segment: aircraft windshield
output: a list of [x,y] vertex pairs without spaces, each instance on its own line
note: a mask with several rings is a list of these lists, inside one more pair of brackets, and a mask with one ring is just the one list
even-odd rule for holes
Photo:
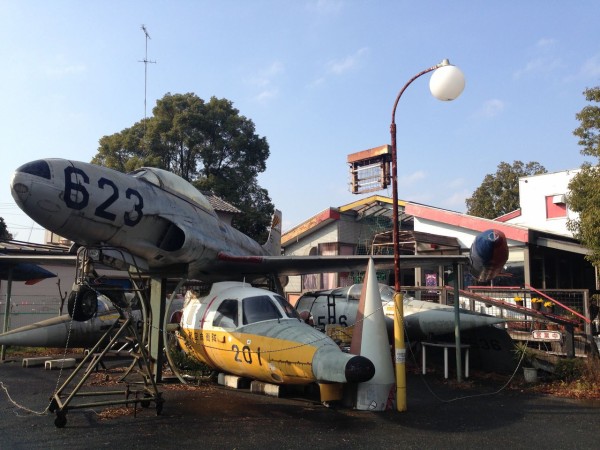
[[213,322],[213,326],[225,328],[232,328],[237,327],[238,321],[238,301],[235,299],[227,299],[222,302],[219,306],[214,317]]
[[273,296],[278,302],[286,314],[289,318],[295,318],[301,320],[300,316],[298,312],[287,300],[282,297],[278,295]]
[[179,195],[209,211],[214,210],[208,201],[193,185],[171,172],[157,168],[143,167],[131,173],[135,177],[142,179],[156,186]]
[[262,296],[248,297],[243,299],[243,324],[245,325],[262,321],[282,318],[282,315],[270,296],[266,295],[260,295]]

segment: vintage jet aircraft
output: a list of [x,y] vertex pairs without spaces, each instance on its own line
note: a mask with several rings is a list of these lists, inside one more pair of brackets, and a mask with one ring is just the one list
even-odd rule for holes
[[[461,309],[459,318],[462,342],[471,345],[472,365],[481,369],[499,372],[509,372],[515,368],[512,353],[513,346],[511,338],[505,329],[494,325],[502,324],[506,319]],[[328,323],[351,328],[355,323],[362,287],[362,283],[350,286],[304,293],[297,301],[296,307],[301,317],[313,324],[316,328],[324,331]],[[409,345],[416,344],[422,341],[435,341],[450,342],[454,341],[455,323],[455,314],[454,307],[416,299],[404,296],[404,327],[406,340]],[[379,284],[380,293],[389,340],[393,342],[394,290],[390,286]],[[351,336],[351,332],[345,333],[343,327],[336,336],[341,336],[348,340]]]
[[[263,246],[220,220],[205,197],[191,184],[174,174],[157,168],[142,168],[128,174],[92,164],[61,159],[43,159],[24,164],[14,172],[11,182],[12,196],[21,209],[43,227],[84,247],[100,247],[97,257],[100,262],[118,258],[136,266],[139,270],[211,282],[227,280],[250,281],[267,277],[277,281],[280,276],[325,272],[345,272],[364,269],[371,258],[377,267],[392,267],[393,259],[390,255],[314,256],[284,256],[280,254],[281,214],[275,215],[268,241]],[[409,255],[400,257],[403,267],[414,267],[426,264],[447,264],[460,263],[469,265],[473,274],[480,279],[489,279],[500,271],[506,259],[507,245],[505,236],[494,229],[478,234],[469,255]],[[70,304],[69,311],[76,320],[86,321],[96,314],[96,293],[82,290]],[[113,299],[112,293],[94,289]]]
[[[21,209],[41,226],[82,246],[100,246],[117,248],[141,269],[179,274],[183,278],[202,280],[208,282],[228,280],[250,281],[266,275],[281,276],[312,273],[363,270],[371,257],[378,267],[392,267],[394,259],[389,256],[280,256],[281,220],[280,214],[275,216],[268,242],[262,246],[242,233],[221,221],[204,196],[188,182],[170,172],[155,168],[142,168],[128,174],[92,164],[61,159],[43,159],[24,164],[14,172],[11,182],[11,191],[14,199]],[[501,269],[504,262],[493,256],[499,253],[498,248],[506,248],[506,238],[492,229],[483,233],[481,241],[492,240],[491,255],[473,247],[482,257],[472,258],[466,255],[443,255],[433,256],[411,255],[401,257],[402,267],[415,267],[426,263],[449,264],[456,262],[469,264],[476,277],[483,273],[487,278]]]
[[327,336],[302,321],[296,310],[282,297],[267,290],[256,288],[242,282],[219,282],[213,284],[210,293],[206,296],[185,301],[179,332],[179,343],[186,353],[216,369],[268,383],[281,384],[336,383],[363,382],[372,378],[375,372],[374,364],[364,357],[342,352],[337,344]]
[[[83,321],[75,321],[67,314],[61,315],[40,321],[34,324],[23,326],[0,334],[0,345],[15,346],[63,348],[67,347],[84,348],[93,346],[113,324],[120,316],[109,299],[102,295],[98,295],[97,314],[89,320]],[[137,314],[139,320],[142,314]]]
[[[346,327],[354,325],[357,315],[358,305],[363,285],[356,284],[351,286],[305,293],[297,301],[296,308],[304,318],[308,312],[315,327],[324,331],[327,324],[339,324]],[[410,340],[420,340],[454,332],[455,320],[453,307],[431,302],[418,300],[405,295],[404,300],[404,326]],[[460,321],[461,331],[500,323],[506,321],[501,318],[472,312],[464,309],[460,309]],[[394,291],[392,287],[379,283],[379,287],[382,303],[382,307],[386,316],[386,326],[390,335],[393,335],[393,321],[394,309],[393,305]]]
[[[97,294],[97,313],[91,318],[85,321],[74,320],[69,314],[64,314],[43,320],[30,325],[26,325],[0,334],[0,345],[25,347],[76,348],[89,348],[96,344],[121,316],[110,299],[101,294]],[[171,302],[167,313],[170,317],[180,311],[183,305],[183,298],[177,297]],[[142,310],[133,308],[132,314],[140,329],[143,318]]]

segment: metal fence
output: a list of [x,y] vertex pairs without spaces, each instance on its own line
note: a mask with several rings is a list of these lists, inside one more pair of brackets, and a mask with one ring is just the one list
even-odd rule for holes
[[[59,296],[50,296],[12,295],[8,314],[8,328],[9,330],[32,324],[58,315],[61,302]],[[5,295],[0,295],[0,328],[4,323],[7,299]]]
[[[576,312],[590,320],[589,305],[589,291],[585,289],[557,289],[535,290],[520,288],[489,288],[469,287],[469,291],[482,296],[500,300],[506,303],[525,307],[529,309],[540,310],[558,317],[566,319],[578,319]],[[478,301],[471,299],[465,299],[461,297],[461,306],[475,311],[511,319],[520,319],[527,320],[526,316],[518,312],[487,304],[483,301]]]
[[[587,347],[585,335],[592,335],[599,338],[600,318],[596,306],[590,308],[590,298],[588,289],[557,289],[539,290],[516,287],[468,287],[460,297],[460,308],[507,319],[505,327],[513,339],[519,339],[530,340],[534,330],[560,331],[562,336],[565,337],[565,327],[561,324],[560,319],[572,320],[580,323],[574,326],[575,337],[575,354],[584,355]],[[406,294],[423,300],[450,305],[454,305],[454,293],[451,288],[441,287],[402,287]],[[546,342],[546,350],[560,354],[562,342]],[[525,308],[537,311],[538,307],[549,316],[527,314]],[[586,318],[592,323],[581,320],[578,314]]]

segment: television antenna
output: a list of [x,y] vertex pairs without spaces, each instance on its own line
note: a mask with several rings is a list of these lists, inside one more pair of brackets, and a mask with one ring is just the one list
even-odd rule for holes
[[145,55],[144,60],[138,62],[143,62],[145,66],[144,101],[144,130],[146,125],[147,111],[147,71],[148,63],[157,63],[154,61],[148,60],[148,40],[151,39],[146,27],[142,23],[141,28],[145,35]]

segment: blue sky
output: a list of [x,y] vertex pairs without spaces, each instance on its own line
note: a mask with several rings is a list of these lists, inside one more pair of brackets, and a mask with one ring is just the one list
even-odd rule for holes
[[[96,154],[99,139],[127,128],[144,117],[144,71],[145,37],[140,25],[145,24],[151,38],[148,42],[148,63],[147,114],[165,93],[194,93],[207,101],[211,96],[230,99],[241,114],[255,122],[257,133],[269,141],[271,155],[259,180],[283,214],[284,231],[328,207],[344,205],[360,198],[349,193],[347,154],[389,143],[392,105],[399,90],[414,75],[446,58],[463,70],[467,85],[460,99],[443,103],[430,96],[427,75],[415,81],[403,95],[397,110],[400,198],[463,212],[466,201],[487,174],[495,172],[500,161],[537,161],[553,172],[577,167],[584,161],[572,131],[579,125],[574,116],[585,104],[583,89],[600,85],[600,28],[596,25],[600,6],[597,1],[362,1],[356,0],[230,1],[40,1],[0,0],[1,122],[0,215],[18,240],[42,242],[42,230],[18,210],[10,194],[9,183],[12,172],[21,164],[38,158],[57,157],[88,161]],[[391,196],[391,190],[378,193]]]

